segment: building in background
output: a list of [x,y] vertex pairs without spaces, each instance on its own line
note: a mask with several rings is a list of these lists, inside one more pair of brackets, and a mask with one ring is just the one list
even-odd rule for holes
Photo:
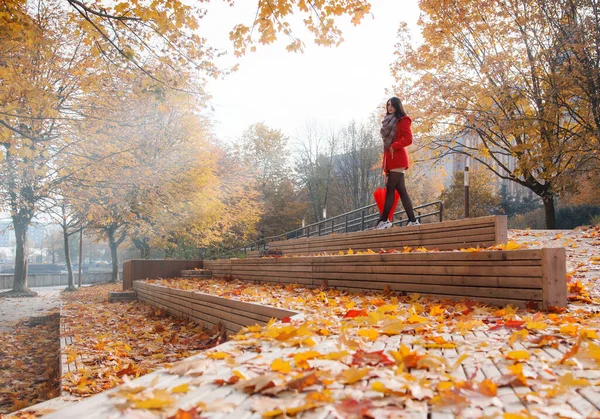
[[[464,171],[467,161],[467,155],[460,153],[461,147],[459,144],[454,153],[446,155],[442,160],[442,164],[447,175],[444,187],[449,187],[453,180],[455,173]],[[508,194],[520,198],[527,197],[532,198],[534,194],[531,190],[513,181],[495,176],[495,182],[491,186],[498,194],[503,187]],[[501,157],[501,163],[511,171],[515,169],[516,165],[516,159],[512,156],[505,155]],[[467,142],[471,147],[479,141],[473,134],[468,134],[457,139],[458,144]],[[484,165],[471,157],[470,162],[470,171],[480,168],[488,170]]]

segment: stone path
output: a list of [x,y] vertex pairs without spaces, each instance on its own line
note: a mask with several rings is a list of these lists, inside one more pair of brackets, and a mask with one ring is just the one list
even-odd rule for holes
[[[34,316],[43,314],[55,308],[59,307],[60,303],[60,293],[66,286],[56,286],[54,287],[43,287],[34,289],[38,293],[38,297],[6,298],[0,298],[0,332],[9,331],[20,320]],[[1,293],[9,290],[0,290]]]

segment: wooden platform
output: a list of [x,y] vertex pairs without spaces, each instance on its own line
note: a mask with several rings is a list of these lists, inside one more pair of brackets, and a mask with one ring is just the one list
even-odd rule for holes
[[170,288],[137,280],[134,285],[139,301],[164,309],[175,316],[193,320],[211,327],[222,322],[229,334],[237,333],[243,327],[258,324],[263,325],[273,318],[279,319],[296,315],[298,312],[263,305],[238,301],[203,293]]
[[458,299],[468,298],[496,305],[512,304],[523,307],[532,302],[545,309],[551,306],[563,307],[567,304],[566,259],[564,247],[529,250],[460,252],[404,253],[335,256],[293,257],[204,261],[205,266],[217,277],[230,276],[241,280],[283,283],[296,283],[311,287],[325,286],[358,291],[387,289],[400,292],[427,294]]
[[136,291],[125,291],[123,292],[109,292],[108,301],[112,303],[115,302],[130,302],[135,301],[137,300],[137,296],[135,292]]
[[181,271],[186,270],[199,269],[203,268],[203,262],[200,260],[150,260],[143,259],[139,260],[128,260],[123,263],[123,291],[131,290],[133,286],[133,281],[137,280],[163,278],[167,278],[179,276]]
[[[199,405],[198,417],[226,419],[259,419],[263,416],[257,411],[274,410],[286,405],[286,396],[269,396],[268,380],[274,380],[276,386],[285,381],[267,367],[276,359],[293,361],[293,354],[306,352],[307,348],[283,347],[264,339],[250,346],[246,340],[229,341],[209,351],[187,359],[189,374],[167,369],[157,371],[135,380],[128,386],[124,385],[97,395],[48,415],[46,419],[91,419],[142,417],[169,418],[180,408],[182,413]],[[460,364],[451,373],[456,382],[502,381],[509,373],[508,367],[513,362],[504,360],[504,352],[511,349],[504,345],[513,331],[496,332],[472,331],[465,334],[442,334],[443,338],[452,344],[446,349],[434,349],[418,336],[407,334],[392,336],[384,342],[376,342],[365,350],[370,352],[383,351],[387,354],[403,345],[412,351],[432,357],[442,357],[450,364]],[[295,417],[316,419],[332,419],[344,417],[344,410],[336,410],[348,396],[357,400],[388,401],[391,410],[384,417],[400,417],[446,419],[465,417],[452,412],[460,406],[431,407],[430,397],[423,393],[421,401],[409,396],[405,405],[405,398],[370,391],[374,383],[383,381],[389,383],[396,379],[400,389],[405,382],[401,375],[395,374],[385,381],[385,367],[368,367],[378,372],[352,385],[354,392],[345,393],[343,388],[330,384],[328,391],[335,401],[314,404],[314,408],[304,411],[300,410]],[[541,390],[537,384],[522,385],[515,383],[498,387],[496,396],[487,398],[472,390],[473,406],[470,417],[501,417],[512,412],[518,417],[541,417],[559,417],[551,413],[544,415],[545,406],[535,397],[526,397]],[[560,410],[571,417],[599,417],[600,394],[593,385],[568,392],[568,401]],[[143,390],[150,397],[156,389],[164,400],[166,392],[171,401],[161,410],[135,409],[126,398],[133,398]],[[558,362],[570,348],[561,344],[555,349],[549,347],[532,354],[532,359]],[[246,392],[238,385],[223,384],[234,375],[234,370],[255,378],[257,389]],[[324,339],[309,350],[324,355],[344,349],[334,339]],[[301,390],[288,392],[288,399],[303,399],[312,391],[322,391],[323,386],[319,380],[318,385]],[[407,372],[416,379],[433,380],[433,390],[438,382],[426,369],[410,368]],[[467,343],[488,342],[488,350],[498,354],[493,359],[469,348]],[[536,374],[536,383],[557,379],[546,371],[541,370],[531,374]],[[187,384],[189,391],[180,394],[170,390]],[[316,368],[326,376],[336,374],[327,370],[332,366]],[[210,353],[227,354],[226,359],[208,358]],[[526,349],[519,343],[515,343],[515,349]],[[586,371],[589,377],[595,377],[595,371]],[[263,395],[259,389],[265,387],[267,395]],[[339,363],[339,368],[348,369],[346,365]],[[367,401],[364,406],[374,409]],[[567,372],[569,367],[558,367]],[[401,408],[393,410],[396,403]]]
[[211,278],[213,273],[209,270],[205,269],[193,269],[191,270],[182,270],[181,272],[181,276],[185,278],[196,278],[200,279],[205,278]]
[[458,220],[407,227],[396,227],[384,230],[371,230],[349,233],[338,233],[330,235],[279,241],[269,243],[269,251],[280,251],[285,255],[306,255],[327,253],[333,254],[350,249],[359,251],[401,248],[405,246],[414,247],[425,247],[429,249],[449,250],[472,247],[487,247],[497,244],[503,244],[507,242],[507,216],[490,216],[462,220]]

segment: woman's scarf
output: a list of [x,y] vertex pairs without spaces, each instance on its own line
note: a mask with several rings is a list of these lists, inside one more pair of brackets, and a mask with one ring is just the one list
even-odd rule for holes
[[398,120],[394,114],[389,114],[382,120],[382,126],[380,130],[381,135],[384,143],[384,149],[388,150],[395,139],[397,130],[397,124]]

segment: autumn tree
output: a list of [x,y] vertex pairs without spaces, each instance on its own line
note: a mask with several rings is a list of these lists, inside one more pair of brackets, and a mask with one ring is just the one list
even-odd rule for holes
[[75,234],[80,232],[84,226],[85,220],[82,213],[77,210],[77,208],[70,204],[69,198],[67,193],[58,191],[60,192],[45,202],[49,207],[40,209],[49,216],[51,220],[60,226],[62,237],[64,252],[64,258],[67,270],[68,278],[66,291],[74,291],[78,288],[75,287],[70,246],[70,237]]
[[368,122],[362,123],[351,121],[339,132],[336,150],[336,154],[333,159],[333,173],[336,180],[336,185],[332,193],[339,207],[336,213],[341,213],[365,206],[373,203],[373,191],[384,184],[381,165],[381,156],[383,149],[382,142],[379,132],[379,124],[372,119]]
[[586,106],[573,86],[566,56],[557,53],[557,45],[565,40],[552,28],[538,4],[522,0],[496,0],[488,2],[423,0],[419,3],[423,14],[419,22],[423,32],[423,43],[417,48],[412,48],[405,26],[400,30],[396,54],[398,59],[391,68],[398,81],[396,89],[403,97],[409,98],[416,110],[414,126],[418,134],[440,158],[450,153],[459,153],[470,155],[498,177],[523,185],[541,198],[544,204],[547,228],[555,228],[555,198],[560,192],[573,187],[573,174],[588,167],[595,158],[589,147],[591,136],[568,108]]
[[295,193],[296,185],[289,166],[287,143],[289,139],[279,130],[270,128],[263,123],[257,123],[252,125],[243,133],[238,142],[238,149],[249,170],[249,176],[253,178],[261,196],[260,200],[263,206],[262,216],[257,229],[262,237],[270,237],[299,227],[301,219],[305,216],[306,205],[298,200]]
[[[497,180],[491,172],[483,168],[478,168],[471,171],[469,190],[469,197],[470,217],[476,217],[487,216],[498,212],[501,201],[500,197],[491,186]],[[444,217],[448,219],[457,219],[464,218],[465,199],[464,176],[464,171],[458,171],[454,174],[451,185],[441,192],[441,199],[444,204]]]
[[79,77],[78,73],[99,65],[98,60],[88,50],[75,48],[73,43],[82,43],[82,37],[75,34],[73,28],[68,25],[68,17],[63,14],[63,8],[56,2],[44,2],[43,7],[35,8],[24,2],[5,2],[0,5],[0,25],[5,29],[0,34],[0,79],[4,88],[0,90],[0,196],[11,214],[16,240],[15,277],[13,285],[13,294],[30,294],[27,285],[27,231],[32,220],[39,211],[39,206],[65,178],[57,172],[57,156],[69,148],[73,140],[69,133],[67,120],[77,105],[77,94],[89,87],[94,71],[90,70],[90,77]]
[[[65,170],[59,176],[56,158],[65,153],[70,153],[71,144],[87,141],[77,127],[84,120],[97,118],[97,107],[109,103],[112,97],[100,95],[113,78],[129,78],[144,74],[144,89],[158,94],[169,89],[202,95],[205,78],[219,76],[228,73],[214,62],[221,52],[211,47],[200,34],[199,22],[208,17],[201,4],[189,6],[178,0],[142,2],[100,0],[92,3],[75,0],[8,0],[0,4],[0,78],[3,88],[0,93],[0,194],[11,215],[17,239],[13,293],[30,293],[27,287],[27,230],[33,218],[39,211],[39,206],[73,171]],[[333,19],[348,14],[356,25],[369,13],[369,2],[361,0],[328,1],[311,4],[300,2],[296,6],[292,0],[281,0],[273,2],[259,2],[255,20],[250,26],[237,25],[230,34],[237,55],[259,43],[272,43],[281,32],[291,37],[290,50],[301,50],[302,41],[294,37],[287,19],[295,12],[305,16],[304,23],[319,44],[329,45],[341,42],[341,35]],[[103,98],[98,104],[89,99]]]
[[323,209],[327,207],[330,202],[330,193],[334,183],[333,170],[334,166],[333,161],[336,152],[338,137],[338,133],[331,128],[327,128],[315,121],[307,121],[297,136],[298,143],[294,168],[300,187],[305,188],[308,201],[310,222],[315,222],[323,219]]
[[568,113],[569,117],[576,121],[573,132],[579,134],[580,129],[582,135],[590,137],[590,140],[582,151],[588,153],[595,153],[594,167],[598,166],[600,146],[600,2],[596,0],[561,0],[549,2],[539,0],[535,3],[540,9],[543,20],[549,27],[553,38],[557,40],[553,45],[556,56],[560,57],[562,69],[567,77],[560,81],[570,89],[557,89],[555,93],[557,99]]
[[206,140],[206,127],[201,117],[195,114],[197,108],[193,98],[178,92],[165,91],[159,96],[140,88],[143,84],[143,79],[129,85],[117,84],[114,90],[128,93],[113,101],[111,108],[102,109],[101,122],[89,121],[88,132],[95,132],[94,126],[99,124],[101,128],[88,138],[80,158],[90,162],[86,172],[78,172],[77,196],[81,198],[79,204],[84,206],[91,226],[108,240],[113,262],[113,280],[118,280],[118,248],[128,238],[150,245],[152,241],[162,239],[183,218],[187,218],[188,203],[199,197],[207,200],[214,193],[213,154]]

